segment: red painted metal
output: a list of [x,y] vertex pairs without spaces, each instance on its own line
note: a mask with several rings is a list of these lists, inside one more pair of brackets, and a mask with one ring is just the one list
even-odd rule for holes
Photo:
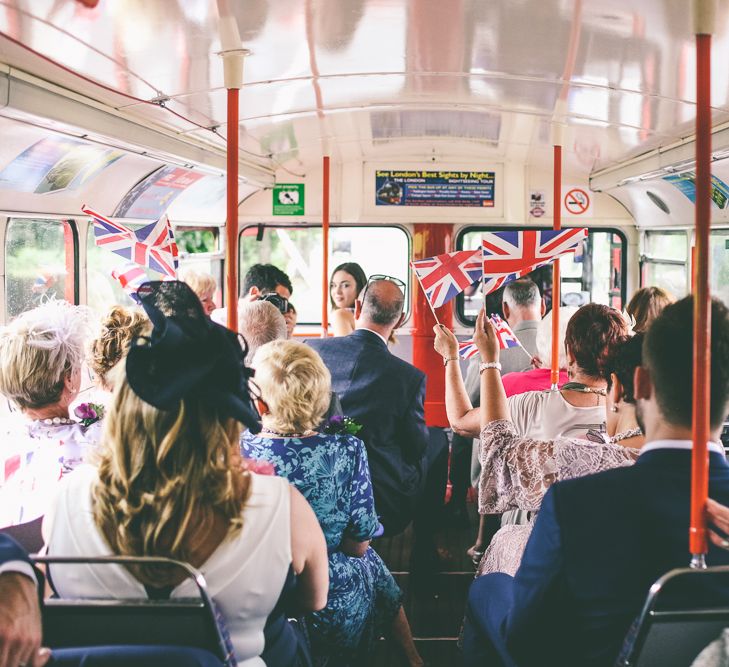
[[76,293],[75,284],[76,277],[75,270],[75,258],[74,235],[73,230],[68,221],[64,221],[63,226],[65,266],[64,299],[68,302],[74,304],[76,303],[75,297]]
[[322,313],[321,338],[327,337],[328,329],[329,284],[329,271],[328,267],[329,243],[329,229],[330,179],[330,156],[323,156],[323,163],[322,216],[322,244],[323,252],[322,275]]
[[710,365],[711,321],[709,285],[709,244],[711,205],[711,81],[710,57],[711,53],[711,35],[697,34],[696,38],[697,98],[696,127],[696,161],[695,248],[693,278],[694,311],[693,392],[691,515],[689,538],[691,555],[707,554],[708,548],[705,513],[705,507],[708,494],[708,475],[709,459],[707,443],[710,436],[709,418],[710,402]]
[[[553,389],[558,386],[559,378],[559,306],[561,302],[560,260],[556,259],[553,263],[552,304],[552,357],[550,378]],[[561,229],[561,210],[562,146],[556,144],[553,148],[553,225],[555,230]]]
[[238,164],[239,142],[238,124],[239,108],[239,89],[227,89],[227,205],[226,228],[226,295],[227,327],[234,331],[238,331],[238,178]]
[[[428,426],[441,427],[449,427],[445,407],[445,377],[442,357],[433,349],[435,319],[423,292],[417,280],[412,280],[413,295],[412,304],[412,318],[413,364],[427,375],[425,406],[425,418]],[[416,260],[451,251],[452,245],[453,226],[449,224],[421,223],[414,225],[413,244],[413,259]],[[452,329],[453,315],[453,301],[438,309],[438,316],[441,324]]]

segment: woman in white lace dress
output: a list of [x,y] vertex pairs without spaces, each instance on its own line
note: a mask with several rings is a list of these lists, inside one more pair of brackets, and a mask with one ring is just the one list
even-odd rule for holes
[[51,301],[24,313],[0,330],[0,393],[23,413],[3,420],[3,430],[0,442],[0,527],[28,522],[43,514],[61,476],[78,465],[98,439],[98,430],[73,419],[68,410],[78,395],[89,324],[89,310],[60,301]]

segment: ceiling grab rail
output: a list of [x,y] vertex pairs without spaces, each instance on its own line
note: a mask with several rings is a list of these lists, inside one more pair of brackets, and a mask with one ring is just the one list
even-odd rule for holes
[[696,122],[696,181],[695,232],[696,244],[694,268],[693,357],[693,378],[691,506],[689,537],[691,557],[690,565],[694,568],[706,568],[705,558],[708,548],[705,508],[708,492],[708,478],[709,456],[707,444],[710,432],[709,422],[710,408],[710,349],[711,339],[710,298],[708,281],[709,273],[709,242],[711,207],[711,38],[714,28],[715,0],[694,0],[693,7],[694,32],[696,36],[696,83],[697,99]]
[[219,28],[224,71],[224,84],[227,91],[227,116],[226,161],[227,168],[226,209],[226,250],[225,265],[227,325],[232,331],[238,332],[238,188],[239,166],[238,160],[239,144],[238,122],[239,114],[239,91],[243,84],[243,67],[245,56],[251,52],[243,48],[236,20],[230,10],[227,0],[218,0]]

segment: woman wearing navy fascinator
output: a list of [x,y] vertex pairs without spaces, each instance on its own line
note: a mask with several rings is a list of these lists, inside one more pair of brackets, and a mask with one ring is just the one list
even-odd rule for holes
[[[190,563],[201,570],[229,632],[236,665],[296,665],[308,663],[307,644],[277,603],[299,577],[293,596],[299,612],[324,607],[328,584],[326,544],[313,512],[301,494],[280,478],[256,475],[245,468],[237,448],[242,426],[256,433],[261,428],[248,390],[251,371],[244,364],[245,352],[237,335],[207,318],[197,297],[184,282],[147,282],[139,291],[140,301],[153,325],[151,336],[137,340],[127,355],[125,377],[116,379],[113,401],[106,420],[98,467],[82,467],[65,481],[50,529],[49,551],[66,555],[98,555],[163,556]],[[79,565],[53,569],[54,586],[61,597],[189,596],[191,592],[177,573],[157,568]]]

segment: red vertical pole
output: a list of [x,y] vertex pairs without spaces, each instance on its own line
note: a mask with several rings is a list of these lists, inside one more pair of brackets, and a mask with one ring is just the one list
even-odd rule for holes
[[74,233],[68,221],[62,221],[63,228],[65,260],[64,300],[71,304],[75,304],[76,289],[75,258]]
[[228,329],[238,332],[238,179],[238,169],[239,135],[238,128],[239,106],[239,89],[230,87],[227,91],[227,203],[226,230],[226,295],[227,323]]
[[[557,389],[559,382],[559,309],[561,301],[560,260],[556,258],[553,263],[552,304],[552,324],[551,381],[552,389]],[[557,230],[561,229],[561,204],[562,156],[562,145],[553,145],[553,228]]]
[[324,338],[328,336],[328,310],[329,288],[328,249],[329,251],[329,221],[330,185],[330,156],[323,156],[323,163],[322,216],[322,244],[323,252],[322,275],[322,314],[321,337]]
[[[418,281],[413,279],[411,283],[413,289],[412,296],[413,311],[412,316],[413,364],[427,375],[425,406],[425,419],[428,426],[445,428],[449,426],[445,408],[445,377],[442,357],[433,349],[435,319]],[[420,259],[451,251],[453,226],[449,224],[427,223],[416,223],[413,232],[413,260]],[[452,301],[437,310],[440,323],[452,329],[453,313]]]
[[707,444],[710,432],[709,422],[710,406],[710,364],[711,322],[709,286],[709,243],[711,208],[711,93],[710,78],[711,34],[696,34],[697,96],[696,131],[696,166],[695,245],[693,278],[694,313],[693,340],[693,398],[692,425],[693,447],[692,451],[691,514],[689,538],[693,567],[705,567],[703,556],[708,550],[705,515],[705,507],[708,494],[708,477],[709,457]]

